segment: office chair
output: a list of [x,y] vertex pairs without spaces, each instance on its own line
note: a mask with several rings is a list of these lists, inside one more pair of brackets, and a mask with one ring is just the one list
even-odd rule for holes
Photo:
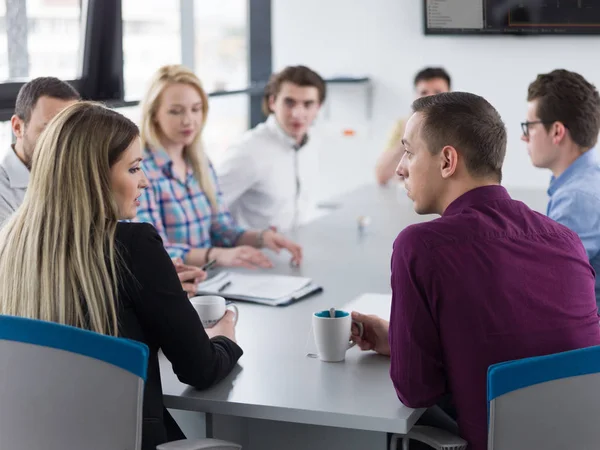
[[556,450],[570,449],[587,450],[600,448],[600,427],[597,422],[600,415],[600,402],[598,396],[600,389],[600,345],[561,353],[501,363],[491,366],[488,371],[488,450],[518,450],[533,449]]
[[[37,320],[0,315],[0,448],[14,450],[44,449],[49,450],[81,449],[92,450],[120,449],[125,450],[139,450],[141,446],[143,392],[148,360],[148,348],[143,344],[130,340],[103,335],[73,327]],[[179,441],[160,445],[157,450],[240,450],[239,445],[213,439]]]
[[[600,390],[600,345],[561,353],[505,362],[490,366],[487,377],[488,423],[488,450],[528,450],[532,449],[559,450],[569,449],[590,450],[600,448],[600,427],[597,422],[600,415],[600,402],[597,394]],[[416,426],[406,435],[393,435],[391,450],[395,450],[401,440],[406,450],[410,439],[421,441],[436,449],[455,450],[467,448],[465,441],[444,431],[429,427]]]

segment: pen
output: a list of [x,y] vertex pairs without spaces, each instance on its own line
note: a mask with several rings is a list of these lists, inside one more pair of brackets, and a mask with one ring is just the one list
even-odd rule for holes
[[216,259],[212,259],[212,260],[200,267],[201,270],[206,271],[212,268],[216,263],[217,262]]
[[220,287],[217,292],[221,293],[222,292],[228,287],[231,285],[231,281],[228,281]]

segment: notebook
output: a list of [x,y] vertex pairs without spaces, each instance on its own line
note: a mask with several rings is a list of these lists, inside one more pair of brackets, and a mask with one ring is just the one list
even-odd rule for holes
[[310,278],[280,275],[260,274],[247,274],[223,271],[198,285],[197,295],[219,295],[227,299],[245,301],[276,306],[285,305],[323,290],[321,287],[315,284]]

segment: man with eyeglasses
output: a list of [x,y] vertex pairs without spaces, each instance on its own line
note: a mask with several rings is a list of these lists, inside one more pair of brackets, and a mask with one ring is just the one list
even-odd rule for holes
[[555,70],[549,73],[538,75],[537,79],[529,85],[527,120],[521,124],[523,133],[522,140],[527,143],[527,150],[534,166],[552,170],[552,176],[548,190],[549,200],[546,212],[549,217],[575,231],[583,242],[588,258],[596,273],[595,291],[597,303],[600,307],[600,168],[595,148],[600,130],[600,96],[596,88],[579,74],[565,70]]

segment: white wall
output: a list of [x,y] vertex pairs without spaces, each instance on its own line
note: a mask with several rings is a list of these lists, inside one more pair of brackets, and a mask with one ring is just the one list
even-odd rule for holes
[[[330,120],[322,120],[316,128],[326,144],[323,165],[334,177],[325,183],[325,188],[334,193],[372,180],[373,164],[387,137],[394,120],[410,111],[413,75],[423,66],[438,65],[446,67],[452,75],[454,89],[473,92],[486,98],[499,110],[508,128],[509,142],[504,174],[504,185],[546,187],[550,172],[533,168],[530,164],[524,144],[520,140],[520,123],[525,119],[527,86],[539,74],[559,67],[576,71],[600,87],[600,37],[462,36],[424,36],[423,31],[422,0],[272,0],[274,66],[276,70],[290,64],[305,64],[327,76],[338,74],[368,74],[374,79],[374,114],[371,123],[365,122],[363,94],[359,88],[331,87]],[[341,137],[341,127],[356,127],[357,133],[354,138]]]

